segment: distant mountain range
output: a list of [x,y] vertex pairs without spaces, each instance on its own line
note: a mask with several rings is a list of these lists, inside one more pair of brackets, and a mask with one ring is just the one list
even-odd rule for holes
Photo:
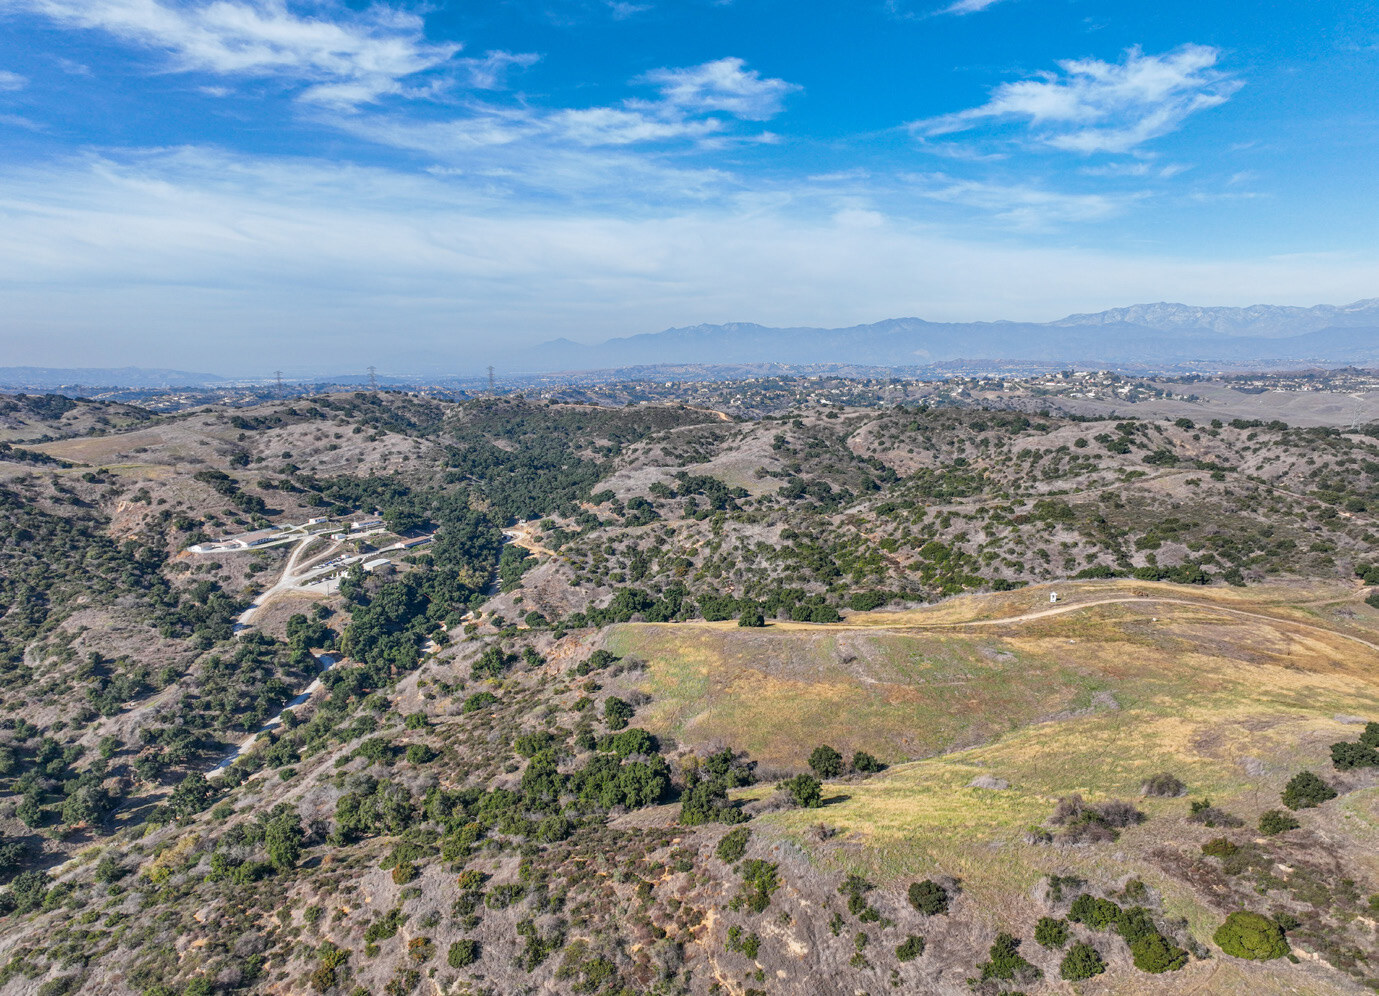
[[212,374],[163,369],[153,369],[134,367],[112,368],[57,368],[21,366],[17,367],[0,367],[0,386],[10,389],[48,391],[79,386],[94,387],[156,388],[210,385],[223,382],[225,378]]
[[[776,328],[749,323],[705,324],[619,338],[590,346],[559,338],[532,348],[503,352],[475,349],[467,364],[494,362],[505,375],[687,365],[845,365],[857,367],[920,367],[956,361],[1002,361],[1169,370],[1199,367],[1271,369],[1308,366],[1379,366],[1379,297],[1340,306],[1293,307],[1264,305],[1245,307],[1200,307],[1170,303],[1142,304],[1042,323],[1008,322],[936,323],[917,318],[899,318],[843,328],[796,327]],[[0,390],[44,391],[85,387],[157,388],[222,386],[234,381],[219,375],[165,369],[0,367]],[[394,355],[394,365],[414,368],[415,376],[396,375],[386,380],[393,385],[479,374],[479,369],[458,370],[445,354],[414,352]],[[332,384],[364,382],[362,374],[336,375],[321,373]]]
[[936,323],[917,318],[901,318],[838,329],[809,327],[773,328],[749,323],[693,326],[622,338],[586,346],[562,339],[543,344],[523,357],[530,369],[567,370],[675,363],[846,363],[883,366],[914,366],[946,361],[982,359],[1100,365],[1132,364],[1168,367],[1197,363],[1230,365],[1379,364],[1379,301],[1377,297],[1345,306],[1216,308],[1160,303],[1071,316],[1048,323],[987,322]]

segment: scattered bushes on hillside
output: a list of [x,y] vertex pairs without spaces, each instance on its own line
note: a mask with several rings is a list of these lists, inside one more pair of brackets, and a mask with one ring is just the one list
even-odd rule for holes
[[786,791],[797,806],[804,808],[818,808],[822,806],[822,786],[819,780],[807,774],[800,774],[782,782],[781,787]]
[[1071,844],[1105,842],[1117,840],[1120,829],[1142,822],[1146,817],[1132,804],[1118,799],[1096,804],[1087,804],[1078,793],[1060,799],[1049,821],[1052,825],[1065,828],[1058,836],[1059,842]]
[[1152,797],[1175,798],[1186,794],[1186,785],[1173,774],[1164,772],[1150,777],[1143,785],[1141,791],[1142,795]]
[[1334,767],[1338,770],[1350,770],[1362,767],[1375,767],[1379,765],[1379,723],[1369,722],[1357,742],[1340,742],[1332,744],[1330,749]]
[[1313,772],[1304,770],[1293,777],[1287,784],[1281,794],[1281,800],[1289,809],[1296,810],[1306,808],[1315,808],[1325,802],[1337,797],[1337,792]]
[[705,758],[687,773],[685,787],[681,795],[681,810],[677,821],[683,825],[697,825],[710,822],[733,824],[744,822],[750,817],[731,803],[727,796],[728,788],[749,785],[755,780],[752,771],[754,764],[728,747]]
[[1240,850],[1239,846],[1223,836],[1211,840],[1201,845],[1201,850],[1204,855],[1225,859],[1232,857]]
[[1060,978],[1069,981],[1079,981],[1091,978],[1106,971],[1106,963],[1094,947],[1084,942],[1077,942],[1069,950],[1060,964]]
[[865,774],[875,773],[884,770],[886,766],[874,756],[864,751],[856,751],[852,759],[851,767],[854,772]]
[[610,697],[605,701],[604,710],[604,716],[607,727],[611,730],[618,730],[626,728],[634,713],[634,708],[629,702],[617,697]]
[[1116,922],[1122,912],[1120,907],[1113,901],[1083,893],[1073,901],[1068,914],[1068,919],[1073,922],[1082,924],[1094,930],[1104,930]]
[[715,852],[717,857],[726,863],[731,864],[736,862],[744,856],[751,833],[750,829],[746,827],[740,827],[731,831],[720,840]]
[[930,916],[945,914],[949,911],[951,900],[948,890],[942,885],[932,880],[926,880],[913,883],[909,886],[907,897],[911,906],[923,915]]
[[770,906],[772,894],[779,888],[781,881],[778,874],[778,865],[758,859],[752,859],[743,862],[738,869],[742,879],[740,891],[729,904],[732,910],[745,910],[751,913],[761,913]]
[[1036,942],[1045,948],[1056,949],[1062,948],[1066,944],[1069,937],[1067,923],[1064,919],[1045,916],[1040,918],[1036,925],[1034,938]]
[[449,948],[447,959],[448,965],[453,968],[465,968],[478,960],[480,953],[479,942],[471,939],[462,939],[452,943]]
[[1043,973],[1019,953],[1020,940],[1009,933],[1000,933],[989,949],[989,960],[978,965],[982,980],[998,979],[1029,983],[1041,978]]
[[1213,936],[1214,942],[1227,954],[1248,960],[1270,960],[1288,955],[1289,948],[1281,927],[1273,920],[1260,914],[1246,911],[1238,911],[1230,914]]
[[1134,965],[1142,971],[1152,974],[1160,974],[1170,971],[1177,971],[1186,965],[1189,957],[1188,952],[1176,946],[1161,934],[1156,931],[1138,938],[1129,945]]
[[1189,822],[1197,823],[1210,828],[1237,828],[1244,825],[1243,820],[1231,814],[1212,805],[1209,799],[1193,800],[1190,804]]
[[841,754],[831,746],[821,745],[813,750],[808,760],[809,765],[819,779],[824,780],[837,777],[843,773],[843,759]]
[[914,935],[908,935],[905,941],[895,948],[896,959],[902,963],[912,961],[922,955],[925,949],[925,942],[922,937]]
[[1280,810],[1272,809],[1261,814],[1258,826],[1259,832],[1267,836],[1272,836],[1299,828],[1302,824],[1295,817]]

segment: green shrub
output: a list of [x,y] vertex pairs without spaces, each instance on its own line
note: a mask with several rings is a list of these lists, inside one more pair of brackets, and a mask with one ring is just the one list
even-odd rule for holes
[[605,722],[610,730],[618,730],[626,728],[634,713],[634,709],[627,701],[617,697],[610,697],[605,701],[604,712]]
[[1077,942],[1069,950],[1060,964],[1060,978],[1070,981],[1077,981],[1089,979],[1106,971],[1106,963],[1096,949],[1084,942]]
[[1261,815],[1258,827],[1261,834],[1272,836],[1298,828],[1302,825],[1296,818],[1280,810],[1271,809]]
[[751,832],[748,827],[740,827],[731,831],[720,840],[715,852],[718,858],[730,864],[740,860],[744,855]]
[[1035,941],[1043,947],[1053,949],[1062,948],[1068,941],[1069,933],[1066,920],[1046,916],[1040,918],[1036,925],[1035,932]]
[[1230,914],[1213,936],[1213,940],[1223,952],[1236,957],[1252,960],[1270,960],[1288,955],[1288,945],[1282,930],[1276,922],[1262,915],[1246,911],[1238,911]]
[[1074,922],[1081,923],[1093,929],[1103,930],[1117,921],[1121,913],[1120,907],[1112,901],[1095,897],[1084,893],[1076,898],[1072,904],[1067,918]]
[[821,784],[819,780],[807,774],[800,774],[780,784],[792,797],[796,804],[804,808],[819,808],[822,804]]
[[1147,909],[1139,906],[1122,909],[1116,919],[1115,930],[1124,939],[1126,943],[1132,945],[1139,940],[1159,933]]
[[476,962],[480,955],[480,949],[479,942],[471,939],[462,939],[450,944],[447,959],[448,965],[453,968],[464,968]]
[[1147,780],[1143,788],[1143,794],[1147,796],[1174,798],[1181,796],[1186,793],[1186,787],[1183,782],[1171,773],[1161,773],[1153,776]]
[[1042,972],[1019,954],[1020,940],[1009,933],[999,933],[989,951],[989,960],[979,965],[982,981],[996,979],[1029,982],[1042,977]]
[[907,962],[912,961],[922,955],[925,949],[925,941],[921,936],[909,935],[905,941],[898,945],[895,951],[897,959],[901,962]]
[[1331,745],[1330,751],[1334,768],[1343,771],[1364,767],[1379,767],[1379,751],[1372,746],[1358,742],[1339,742]]
[[405,756],[408,763],[415,765],[425,764],[434,760],[439,754],[427,744],[411,744],[406,749]]
[[1224,837],[1217,837],[1201,845],[1201,850],[1204,855],[1226,859],[1231,857],[1239,851],[1239,846]]
[[1281,794],[1282,803],[1290,809],[1314,808],[1336,797],[1336,791],[1319,777],[1310,771],[1302,771],[1293,777],[1288,783]]
[[1133,962],[1139,970],[1152,974],[1161,974],[1165,972],[1179,970],[1185,966],[1188,960],[1188,952],[1174,945],[1157,932],[1141,938],[1130,945]]
[[875,757],[869,753],[862,751],[856,751],[853,757],[851,766],[854,771],[861,773],[877,773],[886,767]]
[[734,909],[745,909],[753,913],[760,913],[770,906],[772,893],[781,885],[777,872],[778,866],[759,859],[744,861],[739,869],[742,879],[741,890],[729,905]]
[[463,707],[463,712],[467,714],[478,711],[488,706],[496,704],[499,700],[495,695],[487,691],[482,691],[469,696],[465,701]]
[[822,745],[814,749],[808,760],[809,765],[817,777],[823,780],[837,777],[843,773],[843,758],[835,749],[827,745]]
[[951,900],[947,890],[939,884],[930,880],[910,884],[908,891],[908,900],[914,909],[926,916],[940,915],[948,912]]

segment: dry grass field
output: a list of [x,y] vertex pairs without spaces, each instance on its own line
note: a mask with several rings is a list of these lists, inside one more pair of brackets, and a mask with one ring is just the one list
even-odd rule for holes
[[[811,748],[827,742],[845,754],[868,749],[894,764],[879,776],[826,783],[823,809],[770,812],[757,822],[802,846],[824,867],[861,873],[885,884],[947,874],[962,879],[965,899],[995,926],[1020,931],[1040,915],[1035,886],[1045,874],[1073,875],[1109,885],[1137,875],[1162,896],[1165,913],[1186,918],[1197,938],[1207,940],[1232,899],[1207,895],[1181,875],[1181,863],[1200,856],[1200,844],[1222,833],[1188,821],[1188,798],[1141,798],[1141,785],[1156,772],[1171,772],[1188,784],[1189,798],[1206,798],[1245,821],[1247,838],[1262,811],[1278,807],[1281,787],[1296,771],[1309,767],[1338,784],[1343,796],[1328,807],[1300,812],[1304,836],[1342,853],[1362,892],[1379,892],[1379,790],[1372,775],[1335,773],[1329,761],[1329,744],[1355,738],[1364,719],[1379,718],[1379,615],[1345,586],[1265,586],[1233,591],[1123,581],[1061,585],[1058,605],[1041,589],[967,597],[910,612],[858,614],[837,626],[784,623],[753,632],[725,624],[623,625],[609,636],[610,649],[648,661],[643,688],[655,697],[637,721],[686,745],[726,743],[747,750],[769,770],[803,770]],[[1149,818],[1109,845],[1068,848],[1027,842],[1027,830],[1047,819],[1059,799],[1074,792],[1091,801],[1131,798]],[[1337,992],[1280,969],[1279,988],[1259,990],[1260,974],[1203,962],[1172,979],[1182,992]],[[980,775],[1009,783],[1001,790],[971,787]],[[826,845],[815,840],[820,822],[837,831]],[[741,795],[763,799],[771,788],[757,785]]]

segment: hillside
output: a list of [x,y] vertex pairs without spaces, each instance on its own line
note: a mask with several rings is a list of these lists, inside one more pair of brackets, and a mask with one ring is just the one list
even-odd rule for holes
[[[58,430],[0,465],[3,718],[0,729],[0,992],[22,994],[696,993],[1356,993],[1379,981],[1371,896],[1379,896],[1379,725],[1379,598],[1374,597],[1379,450],[1374,433],[1256,421],[1120,420],[957,407],[805,408],[741,422],[712,405],[605,407],[490,397],[456,404],[401,393],[359,391]],[[1236,910],[1256,912],[1292,955],[1256,962],[1224,952],[1216,932]],[[1305,769],[1325,782],[1309,799],[1280,793]],[[1104,971],[1066,982],[1065,960]]]

